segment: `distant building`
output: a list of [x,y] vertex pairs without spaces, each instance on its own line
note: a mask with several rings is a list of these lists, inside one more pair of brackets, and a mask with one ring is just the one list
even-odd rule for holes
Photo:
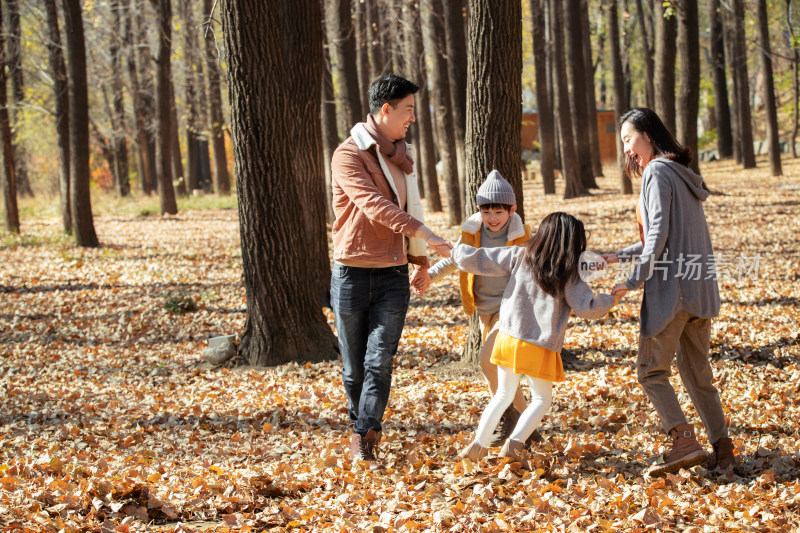
[[[597,121],[600,155],[602,162],[616,162],[616,140],[617,132],[616,123],[613,110],[599,110],[597,113]],[[525,109],[522,116],[521,145],[522,150],[527,150],[538,153],[538,114],[535,112],[529,112]]]

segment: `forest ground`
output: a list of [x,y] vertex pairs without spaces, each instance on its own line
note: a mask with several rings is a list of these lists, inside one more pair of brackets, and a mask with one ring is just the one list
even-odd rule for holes
[[[216,368],[202,362],[200,355],[211,335],[241,333],[245,311],[236,209],[185,210],[172,217],[103,213],[94,218],[101,248],[81,250],[59,235],[58,217],[23,219],[23,237],[0,234],[0,524],[1,531],[379,531],[609,531],[624,530],[709,531],[788,531],[800,528],[800,399],[800,161],[784,160],[785,178],[770,178],[763,158],[757,170],[741,171],[731,162],[703,164],[703,172],[713,193],[705,205],[721,273],[722,311],[712,328],[712,363],[740,463],[736,470],[718,476],[699,466],[658,480],[642,476],[650,457],[666,444],[651,406],[636,381],[635,369],[640,293],[631,293],[607,318],[594,322],[573,318],[564,346],[577,357],[567,360],[567,381],[554,387],[554,403],[541,428],[545,441],[533,448],[533,472],[493,457],[479,464],[456,460],[456,452],[468,442],[490,395],[478,372],[459,363],[467,321],[460,309],[456,275],[412,301],[395,364],[393,385],[380,452],[389,470],[374,474],[348,460],[349,424],[338,362],[255,369],[230,363]],[[592,196],[571,200],[541,196],[541,181],[525,181],[527,220],[535,227],[547,211],[566,210],[580,217],[590,231],[590,250],[615,250],[636,240],[635,197],[618,194],[616,173],[609,167]],[[428,223],[455,242],[460,231],[445,227],[445,214],[432,214]],[[624,272],[615,269],[595,287],[609,289]],[[676,377],[689,420],[700,423]]]

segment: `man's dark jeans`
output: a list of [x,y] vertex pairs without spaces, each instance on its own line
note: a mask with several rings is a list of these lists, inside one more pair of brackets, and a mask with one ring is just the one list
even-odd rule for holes
[[381,431],[381,420],[388,401],[391,383],[392,365],[404,324],[410,298],[408,265],[383,268],[365,268],[345,266],[335,262],[332,269],[331,288],[331,303],[334,314],[343,366],[342,377],[348,400],[348,411],[355,432],[363,436],[371,429]]

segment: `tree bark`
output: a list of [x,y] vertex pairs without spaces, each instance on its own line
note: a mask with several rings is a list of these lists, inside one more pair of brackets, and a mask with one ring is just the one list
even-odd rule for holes
[[353,19],[355,32],[356,46],[356,64],[358,75],[358,92],[361,102],[361,115],[364,116],[369,113],[369,105],[368,90],[371,82],[370,77],[369,54],[369,38],[372,33],[368,30],[367,15],[367,7],[364,1],[356,0],[354,4],[354,15]]
[[755,168],[756,164],[753,143],[753,138],[751,120],[751,113],[749,97],[749,83],[747,69],[747,61],[744,22],[744,9],[743,0],[732,0],[734,10],[732,19],[733,27],[734,61],[735,67],[733,73],[737,80],[737,91],[738,95],[735,109],[739,117],[739,143],[741,147],[742,164],[745,169]]
[[69,148],[69,86],[60,32],[56,0],[44,0],[48,29],[48,39],[47,46],[51,71],[54,82],[54,98],[56,130],[57,137],[60,209],[62,217],[63,231],[70,235],[72,231],[72,220],[70,207]]
[[550,6],[552,38],[554,49],[553,69],[554,73],[554,100],[559,131],[561,152],[561,171],[564,176],[565,183],[564,198],[572,198],[586,194],[578,173],[575,139],[573,132],[573,123],[568,95],[568,89],[564,50],[564,24],[561,0],[550,0]]
[[782,170],[777,113],[772,65],[771,52],[766,0],[757,0],[757,13],[759,37],[761,70],[764,83],[763,87],[766,116],[767,134],[771,175],[775,177],[783,175]]
[[145,0],[130,0],[129,7],[129,19],[132,30],[136,32],[131,36],[128,67],[131,80],[131,89],[133,94],[137,128],[137,135],[141,177],[140,184],[143,193],[149,196],[158,187],[155,129],[155,108],[154,87],[151,66],[153,60],[147,40],[147,30],[144,20],[144,12],[147,7]]
[[675,74],[676,52],[676,16],[667,12],[667,7],[660,4],[655,7],[655,35],[654,42],[658,44],[655,51],[655,77],[654,81],[655,103],[655,111],[669,131],[674,133],[676,129],[675,106]]
[[292,149],[288,124],[296,118],[289,116],[280,30],[273,19],[279,8],[277,0],[226,0],[222,8],[225,45],[229,53],[228,72],[232,133],[235,160],[247,315],[238,350],[251,365],[276,365],[292,361],[318,361],[336,358],[336,341],[319,306],[316,286],[306,254],[306,248],[297,244],[307,242],[304,224],[276,223],[275,213],[300,213],[302,209],[291,155]]
[[416,104],[415,110],[418,147],[417,154],[417,169],[421,176],[417,178],[424,187],[426,205],[429,212],[442,212],[441,198],[436,170],[436,150],[433,132],[432,119],[429,109],[430,91],[428,87],[424,52],[422,42],[421,21],[418,1],[414,0],[404,3],[402,15],[404,24],[406,28],[405,49],[405,54],[409,61],[409,74],[412,80],[419,85],[420,89],[415,96]]
[[8,7],[8,18],[9,30],[7,35],[8,55],[8,67],[11,81],[13,104],[11,118],[13,123],[12,142],[16,167],[16,185],[18,194],[27,197],[33,197],[34,193],[30,183],[30,178],[27,167],[27,156],[26,151],[17,133],[22,130],[22,118],[20,110],[24,104],[24,77],[22,65],[22,46],[20,20],[20,9],[19,0],[6,0]]
[[586,120],[588,124],[587,133],[591,159],[592,179],[593,187],[598,187],[593,177],[602,177],[603,173],[600,155],[597,115],[597,107],[594,77],[595,70],[591,50],[591,30],[589,21],[588,0],[580,0],[580,13],[581,31],[583,35],[582,44],[582,51],[585,79],[585,94],[587,110]]
[[[521,124],[522,120],[521,97],[522,48],[521,5],[520,0],[468,0],[469,15],[468,38],[470,52],[468,58],[466,153],[467,157],[467,190],[468,212],[472,213],[478,210],[474,199],[481,184],[492,169],[497,169],[513,187],[517,201],[517,213],[525,220],[521,170]],[[480,340],[479,322],[475,314],[470,321],[470,338],[462,354],[462,360],[478,363]]]
[[736,32],[733,11],[733,7],[730,2],[722,3],[724,15],[723,18],[724,30],[724,43],[726,51],[726,60],[728,69],[731,73],[731,106],[732,110],[731,115],[733,157],[736,163],[742,164],[742,150],[740,120],[740,115],[738,111],[738,104],[740,96],[739,77],[734,73],[738,63],[734,59],[736,55],[735,34]]
[[195,31],[196,31],[192,9],[192,0],[180,0],[179,8],[183,27],[184,85],[186,120],[185,128],[187,156],[186,161],[186,183],[189,194],[200,187],[199,167],[200,151],[199,143],[201,136],[199,98],[197,87],[198,83],[195,64],[197,44]]
[[697,121],[699,109],[700,77],[700,67],[697,0],[676,0],[674,4],[676,6],[678,30],[677,45],[681,61],[678,103],[676,110],[676,132],[677,138],[682,145],[691,149],[693,157],[689,167],[699,174],[698,140],[697,135]]
[[323,44],[323,64],[321,70],[322,74],[321,95],[321,107],[320,118],[322,130],[322,142],[326,193],[327,221],[331,223],[336,219],[332,206],[331,162],[333,154],[338,145],[337,121],[336,108],[328,44],[327,39]]
[[563,0],[563,19],[564,35],[566,46],[566,62],[568,77],[568,92],[564,94],[569,103],[572,122],[572,132],[575,148],[577,172],[583,188],[597,188],[592,166],[591,144],[587,145],[585,139],[589,137],[589,121],[586,96],[587,88],[585,66],[583,56],[583,36],[581,30],[581,0]]
[[339,131],[343,138],[347,137],[351,128],[358,122],[363,122],[365,118],[361,112],[361,98],[359,94],[358,74],[356,64],[355,40],[351,16],[351,0],[334,0],[333,4],[334,13],[330,13],[327,19],[329,34],[329,41],[338,73],[336,86],[338,99],[339,123]]
[[288,101],[288,116],[292,118],[287,122],[292,149],[294,174],[297,179],[298,192],[304,203],[302,211],[306,234],[306,257],[311,266],[311,276],[316,281],[318,300],[323,307],[330,307],[329,297],[331,272],[326,221],[325,183],[324,166],[322,159],[322,129],[320,118],[321,69],[323,56],[322,41],[322,12],[319,0],[280,0],[280,17],[283,40],[283,51],[284,63],[294,67],[286,71],[286,91],[293,96]]
[[69,90],[70,160],[70,196],[73,230],[78,245],[84,247],[95,247],[99,245],[93,222],[90,191],[89,142],[89,113],[85,45],[80,0],[63,0],[68,58]]
[[382,23],[377,0],[367,1],[367,16],[371,77],[373,80],[382,74],[388,71],[383,50],[381,36]]
[[157,62],[157,149],[160,206],[162,214],[177,214],[177,207],[173,185],[173,163],[172,158],[173,142],[172,109],[174,105],[174,99],[172,98],[170,64],[172,32],[171,19],[171,0],[153,0],[157,5],[159,34],[159,48]]
[[[614,84],[614,104],[615,124],[618,124],[621,117],[626,110],[625,99],[625,84],[621,56],[619,37],[619,29],[617,0],[610,0],[608,7],[608,36],[610,47]],[[622,140],[618,130],[615,130],[617,162],[620,174],[620,189],[623,194],[632,194],[632,183],[626,171],[625,158]]]
[[453,115],[451,106],[450,83],[446,60],[444,56],[445,46],[442,19],[443,14],[441,0],[421,0],[420,5],[422,21],[424,46],[431,63],[430,84],[433,89],[434,120],[438,141],[439,156],[442,166],[442,176],[447,188],[449,225],[460,225],[463,219],[462,200],[462,193],[459,186]]
[[537,105],[540,151],[540,171],[543,183],[544,194],[555,194],[554,160],[555,156],[555,131],[554,116],[548,91],[547,74],[547,48],[549,44],[546,34],[544,6],[547,0],[529,0],[532,23],[533,53],[535,66]]
[[[15,177],[15,171],[10,120],[7,103],[7,81],[5,68],[0,68],[0,138],[3,148],[3,171],[0,175],[0,183],[2,187],[5,215],[5,224],[8,231],[15,234],[19,234],[20,228]],[[6,59],[6,52],[5,33],[0,30],[0,66],[5,65]],[[0,2],[0,21],[2,21],[2,6]]]
[[653,39],[651,37],[652,34],[647,23],[647,18],[652,21],[652,13],[645,14],[641,0],[636,0],[637,18],[639,24],[644,54],[645,72],[645,84],[646,106],[651,109],[655,108],[654,68],[654,61],[653,57],[654,53]]
[[798,80],[798,67],[800,64],[800,55],[798,52],[798,44],[795,37],[794,30],[792,7],[792,0],[786,0],[785,5],[785,11],[787,30],[791,39],[791,50],[792,70],[791,74],[792,84],[792,96],[793,108],[792,127],[790,137],[791,152],[793,158],[797,158],[796,140],[798,133],[798,127],[800,123],[800,80]]
[[203,0],[203,11],[206,19],[204,23],[204,34],[208,80],[209,109],[210,115],[212,144],[214,155],[215,172],[214,177],[215,181],[214,188],[217,194],[228,195],[231,191],[227,160],[227,155],[225,147],[225,123],[222,108],[220,70],[216,40],[216,35],[213,29],[214,18],[212,11],[212,0]]
[[122,198],[130,195],[130,184],[126,135],[127,128],[125,119],[123,77],[121,56],[122,32],[122,6],[120,0],[111,0],[110,7],[112,11],[112,40],[109,46],[112,73],[111,88],[113,95],[112,130],[111,142],[115,161],[113,172],[116,194]]
[[[442,0],[443,12],[446,40],[447,63],[450,82],[451,104],[453,115],[455,131],[455,140],[460,191],[465,191],[465,156],[466,106],[467,69],[467,50],[464,26],[464,16],[465,0]],[[467,202],[462,201],[462,216],[465,220],[470,213],[466,213]]]
[[719,9],[720,0],[710,0],[709,5],[711,67],[714,90],[714,113],[716,125],[718,154],[721,159],[726,159],[733,156],[733,143],[731,127],[730,109],[728,97],[727,81],[725,71],[725,47],[722,14]]

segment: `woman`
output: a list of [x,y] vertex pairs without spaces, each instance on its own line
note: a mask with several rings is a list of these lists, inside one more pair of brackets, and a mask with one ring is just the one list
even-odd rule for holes
[[[692,157],[691,150],[680,145],[654,111],[644,108],[633,108],[619,118],[628,174],[642,177],[641,195],[636,209],[641,241],[605,258],[610,263],[625,260],[636,260],[629,280],[615,286],[612,292],[620,300],[628,290],[643,288],[637,365],[639,381],[658,413],[663,428],[672,440],[672,448],[650,468],[649,475],[662,475],[708,461],[709,469],[730,467],[734,465],[733,445],[729,435],[719,395],[712,382],[713,376],[709,361],[710,319],[718,315],[720,304],[712,246],[702,203],[709,195],[701,177],[688,168]],[[713,451],[709,458],[696,439],[693,425],[688,423],[669,379],[672,361],[676,356],[679,374],[713,445]]]

